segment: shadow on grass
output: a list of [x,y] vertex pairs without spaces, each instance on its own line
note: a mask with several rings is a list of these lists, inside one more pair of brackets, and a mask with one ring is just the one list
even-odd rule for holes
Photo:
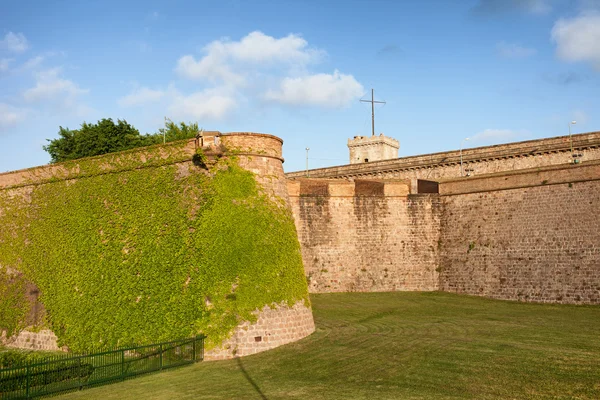
[[261,399],[268,400],[268,399],[257,384],[250,376],[243,366],[242,361],[240,357],[239,356],[236,360],[239,367],[247,381],[251,384],[259,395],[260,395]]

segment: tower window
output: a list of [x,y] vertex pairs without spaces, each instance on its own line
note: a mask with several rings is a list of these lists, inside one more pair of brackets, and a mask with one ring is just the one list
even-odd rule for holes
[[364,161],[366,163],[370,160],[367,158],[365,158]]

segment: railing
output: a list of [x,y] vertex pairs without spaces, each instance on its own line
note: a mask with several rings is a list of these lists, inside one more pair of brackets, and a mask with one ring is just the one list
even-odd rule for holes
[[194,363],[203,360],[204,350],[204,336],[193,338],[156,344],[112,350],[94,354],[66,357],[56,357],[43,362],[37,362],[4,369],[0,369],[0,399],[28,399],[56,393],[83,389],[87,387],[96,386],[122,381],[142,374]]

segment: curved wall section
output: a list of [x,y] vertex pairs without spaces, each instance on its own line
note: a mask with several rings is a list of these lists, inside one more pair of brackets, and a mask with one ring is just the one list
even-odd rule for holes
[[[275,210],[265,221],[286,234],[289,246],[278,251],[288,252],[283,263],[281,255],[274,257],[271,248],[268,259],[275,260],[272,264],[265,264],[261,251],[269,246],[265,239],[246,241],[239,258],[258,256],[259,263],[254,263],[252,275],[261,277],[261,270],[267,271],[261,281],[245,287],[265,287],[248,303],[249,290],[245,290],[243,273],[227,273],[228,280],[214,293],[196,293],[198,298],[205,298],[198,306],[202,315],[231,301],[239,301],[245,295],[246,304],[253,304],[244,312],[235,307],[225,310],[225,317],[219,316],[207,326],[218,324],[219,318],[228,319],[235,326],[230,314],[235,315],[239,323],[219,345],[207,351],[207,359],[221,359],[252,354],[303,338],[315,330],[301,261],[300,248],[295,232],[282,164],[282,139],[271,135],[240,132],[226,134],[215,132],[205,132],[198,138],[74,161],[0,174],[0,200],[6,199],[6,203],[0,202],[0,222],[7,217],[16,201],[18,209],[38,208],[36,193],[38,189],[57,184],[76,189],[79,185],[89,181],[117,180],[123,185],[130,185],[137,174],[138,180],[151,179],[157,174],[171,177],[164,182],[176,189],[169,196],[183,196],[180,203],[188,207],[177,211],[170,207],[169,212],[181,212],[185,215],[196,215],[198,207],[192,198],[200,201],[203,188],[179,187],[184,182],[204,182],[222,171],[217,159],[233,157],[236,165],[252,173],[256,181],[276,207],[272,209],[258,204],[249,204],[255,197],[240,200],[236,197],[219,197],[214,204],[221,202],[224,211],[247,204],[250,209]],[[40,329],[33,324],[34,329],[19,329],[18,333],[6,338],[6,331],[0,337],[0,341],[10,346],[23,348],[58,349],[57,339],[64,333],[45,330],[33,332]],[[107,194],[100,194],[85,187],[85,199],[98,197],[100,209],[114,207],[114,215],[124,215],[134,208],[136,213],[125,217],[137,222],[137,209],[130,204],[122,208]],[[0,234],[0,273],[20,275],[16,257],[4,257],[3,252],[12,246],[8,236]],[[144,276],[144,262],[156,263],[149,259],[145,261],[143,252],[137,252],[136,243],[131,243],[111,256],[131,261],[131,254],[136,254],[136,261],[142,269],[137,276]],[[237,219],[215,232],[228,236],[218,240],[236,254],[239,250],[231,244],[230,226],[239,226]],[[134,307],[142,307],[145,301],[152,301],[136,292],[126,294],[128,305],[135,303]],[[131,232],[153,229],[153,212],[139,219],[139,226]],[[194,241],[194,235],[202,234],[203,230],[189,227],[182,233],[191,237],[187,243],[203,243],[207,241]],[[24,229],[22,220],[15,219],[7,225],[16,232]],[[182,282],[184,291],[195,282],[196,275],[184,276]],[[94,225],[91,229],[91,235],[105,235],[106,228]],[[209,166],[198,164],[195,156],[203,152]],[[138,198],[155,198],[162,193],[140,193]],[[173,260],[169,260],[164,266],[166,274],[171,274]],[[41,298],[46,299],[50,294],[40,285]],[[206,250],[201,246],[188,249],[192,252]],[[235,236],[244,235],[244,229],[238,229]],[[223,263],[213,260],[212,269]],[[247,268],[249,264],[241,261],[240,268]],[[197,174],[202,178],[188,180]],[[0,333],[5,329],[0,320]],[[157,232],[164,230],[162,222]],[[24,267],[24,277],[30,277]],[[245,320],[251,312],[253,319]],[[226,182],[237,182],[230,177]],[[147,271],[150,276],[157,271]],[[206,272],[200,271],[199,279]],[[245,236],[251,236],[250,228]],[[75,288],[79,296],[80,286]],[[103,268],[100,262],[96,268]],[[179,281],[173,276],[173,282]],[[87,295],[84,289],[81,295]],[[270,292],[275,295],[263,295]]]

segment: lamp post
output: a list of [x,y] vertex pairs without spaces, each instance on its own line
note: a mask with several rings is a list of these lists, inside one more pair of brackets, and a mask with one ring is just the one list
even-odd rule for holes
[[573,145],[571,131],[571,125],[575,125],[576,123],[576,121],[574,120],[570,122],[569,121],[568,127],[569,131],[569,135],[570,145],[571,154],[573,154]]
[[463,144],[464,142],[469,140],[470,138],[466,137],[468,138],[464,138],[461,142],[460,149],[460,167],[461,177],[464,176],[463,163],[463,158],[462,154]]
[[308,166],[308,156],[310,148],[308,147],[306,147],[306,177],[309,177]]

